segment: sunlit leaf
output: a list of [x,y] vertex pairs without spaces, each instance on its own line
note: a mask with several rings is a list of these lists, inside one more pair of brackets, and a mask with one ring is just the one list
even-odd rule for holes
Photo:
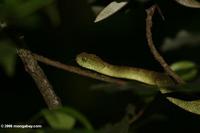
[[3,68],[8,76],[12,76],[14,74],[16,61],[16,51],[15,46],[13,42],[9,40],[1,40],[0,43],[0,64]]
[[123,1],[119,2],[114,1],[112,2],[102,10],[96,18],[94,22],[98,22],[107,18],[115,13],[121,9],[129,3],[127,1]]
[[180,98],[171,97],[167,97],[168,100],[174,104],[187,111],[195,114],[200,115],[200,99],[198,98],[193,99],[195,100],[188,100]]
[[176,62],[174,63],[170,66],[172,70],[176,72],[182,79],[186,81],[194,79],[197,75],[198,71],[197,66],[196,64],[190,61],[178,61],[180,62]]
[[52,128],[59,129],[72,129],[74,127],[76,119],[71,116],[63,112],[56,110],[43,110],[42,113],[49,124]]
[[184,6],[194,8],[200,8],[200,2],[199,2],[196,0],[175,0],[176,2]]

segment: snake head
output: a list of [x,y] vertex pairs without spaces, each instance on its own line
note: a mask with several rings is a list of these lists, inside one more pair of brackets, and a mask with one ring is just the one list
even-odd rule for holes
[[98,71],[98,70],[102,70],[106,66],[104,61],[100,58],[97,56],[93,54],[89,54],[84,52],[82,54],[81,52],[78,56],[77,54],[76,61],[80,66],[81,66],[88,69]]

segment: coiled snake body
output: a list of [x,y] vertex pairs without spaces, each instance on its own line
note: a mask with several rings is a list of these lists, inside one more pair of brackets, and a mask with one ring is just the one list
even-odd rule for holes
[[[102,74],[117,78],[122,78],[126,79],[139,81],[149,85],[165,86],[168,85],[174,85],[174,83],[166,74],[148,70],[139,68],[122,66],[118,66],[107,63],[97,56],[93,54],[83,53],[82,53],[78,55],[77,54],[76,61],[79,65],[83,67],[97,72]],[[180,99],[171,97],[167,97],[167,99],[171,102],[184,109],[190,112],[200,115],[200,100],[187,101]],[[160,89],[161,93],[163,93],[164,94],[168,92],[168,90],[162,87]]]

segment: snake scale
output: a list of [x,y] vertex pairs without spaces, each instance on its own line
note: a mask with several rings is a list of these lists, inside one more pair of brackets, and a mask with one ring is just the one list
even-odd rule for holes
[[[117,78],[121,78],[125,79],[134,80],[150,85],[164,86],[169,85],[173,85],[175,84],[173,80],[168,76],[166,74],[153,71],[140,68],[123,66],[119,66],[110,64],[104,61],[99,57],[93,54],[89,54],[84,52],[76,56],[76,61],[80,66],[97,72],[105,75]],[[181,108],[187,111],[200,115],[200,99],[191,101],[188,101],[172,97],[167,97],[168,100]],[[160,90],[162,94],[164,94],[168,92],[168,90],[162,87],[160,87]]]

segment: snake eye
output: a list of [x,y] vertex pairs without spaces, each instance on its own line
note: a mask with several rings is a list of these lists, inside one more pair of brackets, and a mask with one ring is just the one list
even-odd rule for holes
[[82,59],[83,62],[86,62],[87,60],[86,56],[85,58],[84,56]]

